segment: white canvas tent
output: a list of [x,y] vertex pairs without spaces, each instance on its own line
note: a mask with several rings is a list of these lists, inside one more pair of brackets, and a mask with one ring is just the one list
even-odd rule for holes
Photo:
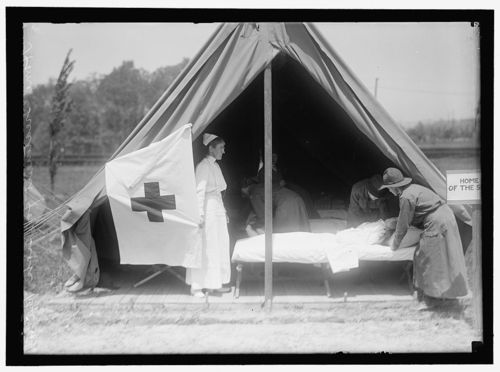
[[[429,187],[442,197],[446,197],[445,178],[402,129],[382,107],[312,24],[302,23],[232,23],[221,25],[112,156],[117,157],[159,141],[186,123],[191,123],[195,148],[199,141],[200,135],[208,129],[226,138],[229,150],[226,166],[228,174],[237,167],[247,173],[257,164],[258,149],[264,147],[264,70],[272,69],[272,117],[273,141],[292,144],[283,146],[284,160],[288,157],[294,165],[294,176],[308,180],[308,186],[322,183],[323,187],[345,193],[355,181],[382,171],[388,166],[396,166],[418,183]],[[117,251],[109,254],[110,248],[118,246],[104,186],[104,173],[102,168],[88,184],[67,202],[68,212],[62,220],[63,252],[74,271],[90,285],[96,285],[99,275],[99,264],[106,259],[119,259]],[[470,212],[466,206],[456,205],[453,209],[463,229],[470,230]]]

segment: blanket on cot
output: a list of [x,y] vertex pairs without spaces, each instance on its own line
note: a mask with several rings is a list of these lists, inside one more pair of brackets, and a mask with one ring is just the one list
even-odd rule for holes
[[[273,234],[273,262],[281,262],[311,264],[328,263],[333,273],[345,271],[359,267],[359,260],[380,261],[396,261],[413,260],[413,254],[418,242],[419,230],[411,232],[413,240],[405,244],[405,247],[394,251],[387,245],[379,244],[388,237],[382,220],[371,223],[366,223],[356,228],[346,229],[333,233],[316,233],[298,232]],[[265,234],[253,237],[237,240],[232,257],[232,262],[265,262]]]

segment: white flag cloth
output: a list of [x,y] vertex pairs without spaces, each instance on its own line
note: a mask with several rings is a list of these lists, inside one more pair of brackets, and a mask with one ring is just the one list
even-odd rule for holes
[[187,124],[164,139],[139,150],[114,159],[105,165],[106,190],[110,203],[119,246],[121,264],[161,264],[194,268],[201,267],[201,242],[198,224],[200,219],[197,201],[192,150],[191,124]]

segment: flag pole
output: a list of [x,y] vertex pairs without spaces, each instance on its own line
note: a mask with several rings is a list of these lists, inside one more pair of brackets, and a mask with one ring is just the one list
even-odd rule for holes
[[272,81],[271,62],[264,71],[264,148],[264,170],[265,180],[264,184],[265,190],[265,298],[264,305],[267,310],[270,310],[272,306],[272,229],[273,225],[272,206]]

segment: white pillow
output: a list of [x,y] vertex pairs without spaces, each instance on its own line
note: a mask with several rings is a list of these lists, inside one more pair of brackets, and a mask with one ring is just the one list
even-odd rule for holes
[[381,244],[387,237],[387,231],[383,220],[379,220],[375,222],[367,222],[360,225],[355,230],[360,234],[365,234],[365,244]]

